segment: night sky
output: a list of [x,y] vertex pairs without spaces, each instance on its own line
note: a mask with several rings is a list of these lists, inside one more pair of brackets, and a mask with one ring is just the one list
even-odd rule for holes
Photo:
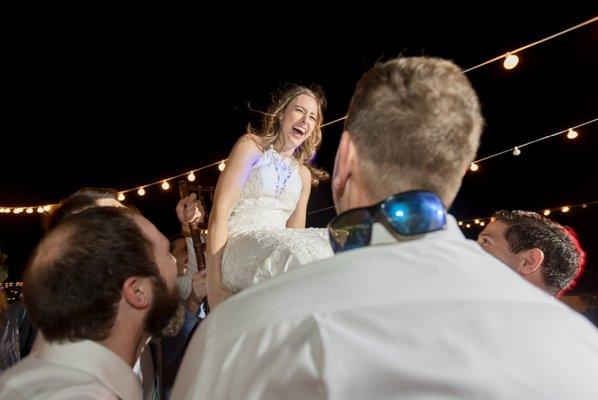
[[[436,56],[451,59],[464,69],[597,16],[597,7],[567,3],[538,13],[489,8],[449,13],[442,10],[425,10],[399,12],[381,8],[348,11],[343,15],[321,13],[306,6],[282,13],[278,18],[233,20],[220,15],[181,19],[120,18],[48,24],[42,28],[33,23],[17,26],[3,43],[3,113],[0,146],[0,207],[54,203],[85,185],[129,189],[224,159],[247,123],[260,117],[248,110],[246,103],[263,110],[272,91],[287,82],[320,84],[328,96],[326,122],[344,116],[357,79],[377,61],[399,56]],[[598,117],[598,22],[521,52],[519,67],[507,72],[499,61],[467,74],[480,98],[486,123],[479,158]],[[509,153],[480,164],[480,171],[467,174],[451,212],[459,219],[491,216],[495,209],[537,210],[598,200],[598,122],[579,129],[579,138],[571,141],[560,136],[523,149],[519,158]],[[41,235],[40,216],[0,214],[0,248],[7,254],[11,280],[21,279],[21,268]],[[586,271],[574,293],[598,293],[598,204],[564,214],[553,212],[552,218],[575,229],[589,257]],[[177,191],[164,192],[157,186],[148,189],[144,199],[131,192],[127,198],[168,236],[178,231],[175,210]],[[317,156],[317,164],[330,172],[343,123],[324,128],[323,145]],[[332,205],[329,182],[313,190],[308,212]],[[335,213],[331,210],[308,216],[308,226],[324,226]],[[201,184],[214,185],[219,174],[216,166],[196,174]],[[473,239],[480,229],[468,229],[465,234]],[[214,27],[208,27],[204,20],[214,17]]]

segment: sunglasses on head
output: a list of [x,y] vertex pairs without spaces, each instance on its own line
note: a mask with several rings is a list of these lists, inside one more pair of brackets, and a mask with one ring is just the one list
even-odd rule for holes
[[372,227],[375,222],[380,223],[389,230],[406,237],[411,237],[443,229],[446,224],[446,210],[440,198],[432,192],[420,190],[415,190],[393,195],[372,206],[357,208],[346,211],[338,215],[328,224],[328,228],[331,244],[335,253],[369,245],[372,237]]

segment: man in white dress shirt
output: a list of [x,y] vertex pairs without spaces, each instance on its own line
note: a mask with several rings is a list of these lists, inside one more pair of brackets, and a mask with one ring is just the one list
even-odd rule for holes
[[175,291],[176,263],[169,251],[169,242],[148,220],[132,210],[115,207],[95,207],[72,215],[50,232],[37,247],[24,279],[25,301],[33,321],[46,338],[29,356],[0,376],[0,399],[142,399],[141,386],[131,367],[150,338],[175,333],[182,324],[182,306]]
[[[413,237],[400,235],[400,217],[412,218],[401,210],[396,211],[398,229],[366,219],[364,208],[398,193],[409,198],[417,195],[412,190],[434,191],[448,208],[457,194],[463,176],[478,149],[482,120],[478,99],[465,75],[452,62],[433,58],[399,58],[375,66],[361,78],[353,95],[335,163],[332,184],[336,210],[343,213],[330,224],[335,226],[346,220],[349,237],[363,240],[363,246],[279,276],[239,293],[215,309],[192,338],[175,384],[173,399],[514,399],[596,398],[598,391],[598,332],[587,320],[532,285],[462,235],[453,217],[447,214],[445,228]],[[359,229],[370,229],[371,236],[350,236]]]

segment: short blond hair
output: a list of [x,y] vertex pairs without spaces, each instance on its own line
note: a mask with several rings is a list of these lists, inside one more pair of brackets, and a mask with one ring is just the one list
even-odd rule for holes
[[469,81],[458,67],[450,61],[437,58],[419,57],[394,59],[377,65],[363,75],[358,83],[350,104],[345,128],[354,140],[359,153],[366,187],[374,198],[383,198],[395,192],[417,189],[429,190],[438,194],[446,206],[450,207],[459,189],[468,165],[474,159],[478,146],[483,124],[478,98]]

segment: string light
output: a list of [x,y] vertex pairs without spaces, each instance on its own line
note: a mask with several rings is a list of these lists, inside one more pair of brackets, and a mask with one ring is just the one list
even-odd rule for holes
[[480,222],[480,220],[479,219],[475,219],[474,222],[475,224],[479,224]]
[[40,205],[38,206],[15,207],[0,207],[0,214],[20,214],[24,212],[28,214],[32,214],[32,213],[36,212],[40,214],[50,211],[52,205],[46,205],[42,206]]
[[578,137],[578,132],[570,128],[569,130],[568,128],[568,132],[566,136],[569,139],[574,139]]
[[[503,65],[505,64],[509,56],[514,57],[515,53],[518,53],[529,48],[537,45],[557,37],[564,34],[582,27],[591,23],[598,21],[598,17],[593,18],[579,24],[547,37],[521,47],[506,53],[507,54],[502,54],[491,59],[474,66],[463,71],[463,74],[479,68],[486,65],[500,60],[504,58],[505,59]],[[506,64],[505,68],[507,68]]]
[[[496,61],[504,59],[503,64],[505,68],[510,69],[515,67],[518,63],[518,58],[515,54],[534,46],[584,26],[598,21],[598,17],[594,17],[579,24],[552,35],[503,54],[481,63],[475,66],[462,71],[466,73]],[[507,151],[513,151],[513,155],[517,155],[521,154],[520,148],[562,133],[563,132],[547,136],[522,145],[516,146],[505,151],[474,161],[470,166],[470,171],[477,171],[479,168],[477,163],[502,154]],[[216,165],[221,172],[226,168],[225,160],[217,162],[197,169],[188,174],[188,180],[193,181],[194,176],[193,172]],[[11,213],[18,214],[32,207],[5,207],[0,209],[0,213]],[[598,118],[591,121],[578,125],[567,130],[567,138],[573,139],[579,135],[573,129],[598,120]],[[164,181],[177,178],[187,174],[185,173],[157,181],[140,187],[138,193],[142,191],[143,187],[146,187],[161,183],[164,187]],[[125,197],[124,193],[136,190],[132,188],[120,192],[118,196],[118,201],[124,201]],[[345,116],[321,125],[323,127],[330,125],[348,118]],[[44,211],[48,211],[47,206],[43,206]],[[35,208],[40,206],[32,206]]]
[[[222,160],[193,170],[189,174],[188,172],[166,178],[144,185],[129,189],[123,190],[118,192],[117,199],[122,202],[126,200],[126,193],[136,191],[139,196],[144,196],[146,192],[145,188],[156,185],[160,185],[163,190],[167,190],[170,189],[169,181],[186,175],[188,179],[193,180],[196,178],[194,172],[225,163],[226,159]],[[28,206],[0,207],[0,213],[10,213],[19,214],[30,208],[33,210],[42,208],[44,212],[49,212],[54,205],[37,205],[33,206]]]
[[[582,208],[584,209],[588,207],[588,205],[598,204],[598,200],[590,202],[582,203],[574,205],[566,206],[562,206],[549,209],[545,209],[537,211],[536,212],[540,213],[547,217],[552,214],[553,211],[561,211],[562,213],[566,213],[570,212],[574,208]],[[480,227],[485,225],[485,220],[490,220],[488,221],[492,222],[496,220],[495,216],[490,218],[478,218],[466,220],[462,220],[458,222],[459,226],[463,226],[465,223],[465,227],[469,228],[472,225],[466,222],[471,222],[480,221],[479,223]]]
[[516,67],[519,61],[519,57],[518,56],[513,54],[507,53],[507,54],[503,63],[504,68],[508,70],[510,70]]
[[[489,64],[504,59],[503,63],[503,67],[509,70],[513,68],[518,64],[519,57],[514,54],[532,47],[557,37],[564,34],[580,28],[591,23],[598,21],[598,17],[595,17],[586,21],[557,33],[523,46],[516,49],[500,55],[469,68],[462,71],[464,74]],[[320,126],[323,127],[341,121],[347,118],[347,116],[343,117]]]
[[196,177],[194,174],[194,172],[193,171],[188,174],[187,179],[191,182],[195,181]]
[[[521,144],[496,153],[482,158],[474,161],[470,166],[470,171],[477,171],[478,168],[474,168],[473,166],[479,164],[479,163],[506,153],[511,152],[516,156],[521,154],[521,148],[547,139],[567,133],[568,138],[572,139],[578,136],[578,133],[573,129],[597,122],[598,118],[593,118],[595,119],[590,120],[561,131],[544,136],[526,143]],[[516,150],[520,150],[517,153]]]

